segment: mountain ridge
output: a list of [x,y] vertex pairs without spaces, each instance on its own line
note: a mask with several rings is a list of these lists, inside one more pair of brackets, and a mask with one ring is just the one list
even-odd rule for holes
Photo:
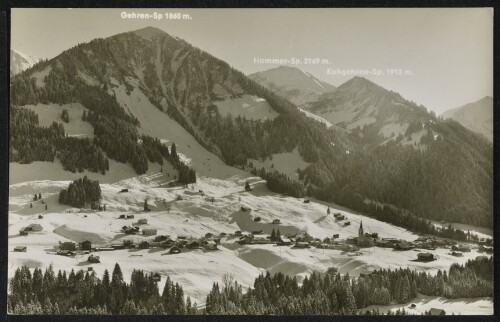
[[459,107],[448,110],[441,114],[444,119],[449,118],[453,119],[472,131],[480,134],[487,138],[491,142],[493,142],[493,98],[490,96],[486,96],[479,100],[463,105]]
[[[75,46],[49,61],[39,65],[12,79],[12,105],[35,104],[46,101],[57,103],[79,102],[98,116],[93,121],[98,137],[96,143],[106,151],[122,148],[111,144],[102,133],[111,135],[109,127],[116,126],[129,140],[129,145],[138,155],[139,160],[128,160],[143,163],[143,147],[137,142],[136,125],[147,128],[148,124],[140,124],[125,103],[125,97],[137,98],[142,92],[141,101],[146,100],[178,123],[205,148],[221,158],[226,164],[259,173],[273,190],[297,197],[308,195],[352,207],[363,207],[365,199],[393,204],[423,217],[437,219],[444,218],[487,226],[491,217],[491,197],[488,189],[491,178],[490,147],[455,122],[440,121],[423,107],[403,99],[399,94],[383,90],[364,79],[356,78],[322,97],[321,106],[307,105],[309,113],[324,107],[331,110],[347,107],[354,117],[343,121],[333,118],[336,125],[349,129],[349,133],[325,125],[306,116],[291,102],[232,68],[229,64],[175,37],[144,28],[138,33],[147,35],[146,39],[133,31]],[[308,167],[298,172],[299,179],[295,180],[271,171],[253,168],[248,159],[264,159],[277,153],[290,152],[296,148]],[[264,120],[248,119],[240,112],[248,107],[240,104],[240,99],[251,96],[266,101],[277,115]],[[409,125],[399,124],[399,129],[389,128],[385,122],[394,116],[406,120],[404,113],[411,113]],[[230,115],[221,115],[218,105],[221,101],[230,105]],[[417,141],[426,147],[420,150],[403,145],[416,145]],[[127,156],[127,151],[115,151],[116,156]],[[425,131],[419,139],[413,135]],[[365,122],[371,116],[375,122]]]

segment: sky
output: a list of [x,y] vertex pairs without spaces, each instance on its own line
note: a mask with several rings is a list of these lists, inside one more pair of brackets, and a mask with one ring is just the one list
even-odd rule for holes
[[[234,67],[248,74],[276,67],[282,64],[297,67],[312,74],[322,80],[337,86],[353,77],[352,71],[370,80],[440,114],[445,111],[493,95],[493,8],[415,9],[231,9],[35,9],[12,9],[11,47],[25,54],[43,58],[53,58],[63,51],[84,42],[150,26],[161,29],[173,36],[177,36],[227,62]],[[122,18],[124,12],[128,14],[150,13],[152,17],[148,19]],[[263,59],[283,59],[278,63],[258,63]],[[154,12],[163,18],[159,20],[154,18]],[[166,19],[178,17],[177,12],[182,19]],[[296,64],[298,58],[302,64]]]

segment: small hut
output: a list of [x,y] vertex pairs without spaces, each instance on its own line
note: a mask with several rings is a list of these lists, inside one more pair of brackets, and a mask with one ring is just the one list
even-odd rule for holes
[[25,252],[27,251],[27,247],[25,246],[17,246],[14,248],[14,252]]

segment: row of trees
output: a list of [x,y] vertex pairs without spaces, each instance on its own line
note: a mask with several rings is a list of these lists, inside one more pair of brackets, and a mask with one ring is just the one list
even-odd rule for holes
[[67,138],[57,140],[57,155],[66,171],[77,172],[75,171],[82,172],[85,168],[93,172],[99,172],[103,174],[109,169],[109,161],[108,159],[100,148],[96,146],[92,140],[88,138],[81,138],[65,137]]
[[195,183],[196,181],[196,173],[194,169],[186,165],[179,157],[175,143],[172,144],[169,151],[168,147],[164,144],[157,138],[153,138],[146,135],[142,135],[142,146],[151,162],[157,162],[163,164],[162,157],[169,161],[172,166],[178,171],[178,182],[182,184]]
[[425,295],[444,296],[448,298],[493,296],[493,286],[492,282],[493,266],[492,258],[486,259],[479,258],[470,261],[463,265],[453,264],[448,272],[439,270],[436,275],[407,269],[389,270],[380,270],[358,279],[351,279],[347,273],[344,277],[331,271],[324,275],[314,273],[310,276],[305,278],[301,286],[296,279],[280,273],[261,275],[255,279],[254,287],[243,293],[242,286],[230,278],[226,278],[224,285],[214,284],[211,291],[207,297],[206,308],[206,314],[255,314],[298,315],[307,314],[312,315],[357,314],[359,310],[371,305],[387,305],[391,303],[406,303],[417,296],[417,292]]
[[[215,283],[206,298],[206,308],[198,312],[196,303],[192,304],[189,296],[185,301],[182,286],[167,278],[163,291],[160,295],[157,281],[152,274],[147,274],[140,270],[133,270],[128,285],[124,280],[120,266],[116,263],[111,276],[106,269],[101,279],[94,272],[72,271],[68,276],[65,271],[59,271],[56,276],[51,265],[44,272],[38,267],[32,272],[25,266],[18,268],[10,282],[10,293],[8,297],[8,311],[15,314],[196,314],[201,313],[218,315],[223,314],[323,315],[342,314],[359,314],[360,310],[371,305],[387,305],[391,303],[406,303],[416,297],[417,293],[452,298],[493,297],[493,259],[477,258],[463,265],[453,264],[448,271],[439,271],[434,275],[408,269],[386,270],[378,270],[369,275],[358,278],[350,278],[348,274],[342,276],[331,269],[325,274],[314,273],[304,279],[301,286],[296,278],[281,273],[260,275],[255,280],[252,288],[243,293],[243,287],[230,275],[222,276],[223,284]],[[371,311],[370,314],[377,314],[377,311]]]
[[38,267],[32,272],[25,266],[18,268],[10,282],[10,293],[8,299],[8,309],[10,313],[17,314],[125,314],[129,315],[138,314],[197,314],[196,303],[192,304],[190,298],[184,299],[183,287],[167,278],[163,292],[159,292],[158,283],[152,275],[139,270],[134,270],[131,274],[130,283],[125,283],[120,266],[116,264],[111,275],[106,268],[101,279],[94,272],[72,271],[68,274],[64,271],[59,270],[56,274],[50,265],[44,272]]
[[91,180],[84,176],[84,177],[76,180],[70,183],[67,189],[61,189],[59,196],[59,203],[62,204],[70,205],[74,207],[84,207],[86,203],[92,204],[98,202],[101,198],[101,191],[98,180]]
[[55,122],[49,127],[43,127],[39,126],[38,114],[29,109],[12,106],[10,110],[10,135],[9,158],[9,162],[17,162],[27,164],[36,161],[53,161],[56,153],[56,142],[64,137],[65,133],[63,125]]

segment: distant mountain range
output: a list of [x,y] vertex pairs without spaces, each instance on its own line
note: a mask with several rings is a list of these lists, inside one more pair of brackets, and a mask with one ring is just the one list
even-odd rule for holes
[[447,111],[442,114],[443,119],[450,118],[455,120],[467,128],[484,136],[491,142],[493,142],[493,97],[487,96],[478,101],[464,105],[460,107],[454,108]]
[[[11,103],[16,106],[56,103],[63,104],[77,102],[92,112],[91,122],[96,137],[93,141],[109,158],[134,164],[137,173],[144,173],[149,163],[161,158],[153,148],[161,150],[159,141],[151,141],[149,148],[138,141],[138,130],[145,132],[158,118],[158,113],[166,113],[175,126],[182,126],[185,134],[229,165],[245,169],[266,179],[271,190],[298,197],[307,195],[363,211],[366,202],[372,200],[382,204],[390,204],[421,217],[486,226],[491,226],[492,210],[492,149],[488,141],[455,122],[440,119],[426,109],[364,78],[356,77],[336,88],[294,68],[282,67],[248,77],[225,62],[196,47],[159,29],[149,27],[78,45],[65,51],[53,59],[43,62],[12,78]],[[252,166],[250,160],[261,160],[296,149],[308,167],[298,173],[298,181],[273,171],[268,173]],[[19,139],[12,142],[29,152],[34,143]],[[40,139],[40,151],[46,151],[51,143]],[[303,109],[322,118],[313,118],[297,108],[297,103]],[[20,154],[11,143],[11,155]]]
[[250,78],[274,91],[278,94],[288,99],[295,104],[299,106],[309,102],[317,100],[321,94],[327,93],[335,90],[336,87],[320,80],[312,75],[297,68],[286,66],[279,66],[279,67],[256,73],[249,75]]
[[30,68],[38,62],[40,61],[40,58],[39,58],[32,56],[27,55],[15,50],[11,49],[10,52],[10,75],[11,77],[25,70]]

